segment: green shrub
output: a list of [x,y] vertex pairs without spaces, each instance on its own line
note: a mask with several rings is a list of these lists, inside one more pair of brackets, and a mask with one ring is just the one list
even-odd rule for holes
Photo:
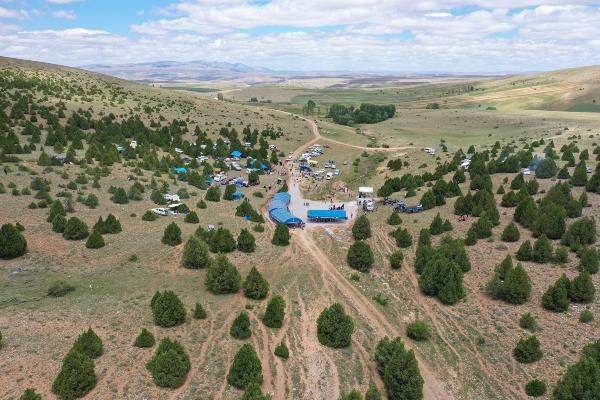
[[516,225],[512,222],[510,222],[505,228],[502,234],[501,239],[502,241],[509,242],[516,242],[520,240],[520,233]]
[[75,290],[75,287],[69,284],[64,280],[56,280],[50,284],[47,292],[48,296],[55,297],[60,297],[64,296],[68,293]]
[[262,368],[262,364],[260,360],[251,345],[246,343],[240,349],[236,354],[227,376],[227,380],[229,384],[239,389],[244,389],[251,383],[255,383],[260,385],[263,381]]
[[199,219],[197,214],[195,211],[191,211],[185,216],[184,221],[184,222],[189,223],[199,223]]
[[197,302],[194,309],[193,314],[193,318],[196,319],[206,319],[208,315],[207,312],[201,304]]
[[[86,242],[86,246],[87,248],[96,249],[101,248],[105,246],[105,244],[104,240],[102,236],[98,231],[94,230],[93,230],[91,235],[88,238]],[[57,218],[59,217],[58,215]]]
[[267,326],[271,328],[281,328],[283,325],[283,320],[285,316],[285,311],[286,303],[284,299],[281,295],[276,295],[269,300],[262,322]]
[[397,212],[392,212],[392,213],[388,219],[387,218],[387,223],[390,225],[398,225],[402,223],[402,219],[401,218]]
[[181,234],[181,230],[175,222],[172,222],[165,228],[163,236],[161,240],[164,244],[171,246],[176,246],[182,243]]
[[262,276],[255,267],[252,267],[242,285],[243,290],[246,297],[256,300],[260,300],[266,298],[269,291],[270,286],[267,280],[262,277]]
[[219,188],[215,186],[211,186],[207,191],[205,197],[206,201],[219,202],[220,200],[220,192]]
[[569,252],[567,248],[563,246],[562,246],[555,249],[555,254],[554,256],[555,260],[561,263],[567,263],[569,260]]
[[385,387],[388,395],[388,399],[423,399],[423,389],[424,381],[418,368],[418,363],[414,354],[413,350],[405,351],[403,347],[394,353],[387,364],[383,378]]
[[579,322],[584,323],[590,322],[593,321],[594,317],[591,311],[586,309],[581,312],[579,318]]
[[206,209],[207,207],[207,205],[203,199],[201,199],[201,200],[197,202],[196,206],[200,209]]
[[205,277],[205,284],[208,290],[214,294],[224,294],[237,292],[240,286],[241,281],[241,277],[236,267],[232,264],[229,261],[225,255],[219,252],[216,257],[210,260]]
[[370,222],[366,216],[362,215],[357,218],[352,228],[352,233],[355,240],[365,240],[371,237],[372,235],[370,224]]
[[368,243],[361,241],[355,241],[349,248],[347,255],[347,261],[350,267],[359,271],[364,272],[369,272],[370,269],[374,262],[374,256],[370,246]]
[[531,363],[542,359],[543,353],[540,347],[540,343],[536,336],[534,335],[526,339],[521,338],[513,351],[513,355],[518,362],[523,363]]
[[597,273],[599,269],[599,265],[598,254],[595,248],[583,247],[580,251],[581,257],[578,266],[578,271],[587,271],[591,274]]
[[149,348],[154,346],[155,342],[155,338],[153,334],[145,328],[143,328],[142,331],[137,337],[134,342],[134,346],[136,347],[145,348]]
[[241,400],[270,400],[272,397],[269,395],[264,395],[261,388],[259,384],[254,382],[250,382],[246,387],[243,395]]
[[161,387],[172,388],[180,387],[185,381],[187,374],[191,370],[191,365],[189,356],[182,345],[176,340],[171,341],[171,339],[167,337],[160,342],[156,352],[152,358],[145,366],[152,374],[155,384]]
[[334,303],[331,307],[325,308],[318,318],[317,321],[317,334],[319,342],[327,347],[336,348],[341,348],[349,346],[351,342],[351,336],[354,331],[354,323],[351,317],[345,313],[344,307],[339,303]]
[[78,240],[86,238],[89,234],[88,228],[86,224],[82,221],[76,217],[72,217],[66,222],[65,229],[63,233],[63,237],[68,240]]
[[188,239],[184,247],[182,255],[182,264],[184,268],[198,269],[207,267],[210,260],[210,255],[208,245],[199,237],[195,235],[191,235]]
[[533,261],[540,263],[545,263],[549,262],[552,258],[553,253],[553,249],[552,244],[546,235],[542,234],[536,241],[533,246]]
[[103,354],[103,344],[101,339],[90,327],[87,331],[80,335],[79,336],[74,343],[73,349],[93,359],[97,358]]
[[253,227],[253,231],[261,233],[262,232],[264,232],[264,226],[262,224],[258,224]]
[[284,223],[278,223],[271,241],[272,244],[278,246],[285,246],[289,245],[291,237],[288,226]]
[[154,323],[159,326],[164,327],[171,327],[183,324],[184,323],[187,312],[184,305],[175,292],[169,290],[165,290],[156,297],[152,299],[151,305]]
[[537,380],[532,380],[527,383],[525,387],[525,391],[528,396],[534,397],[538,397],[543,396],[546,392],[546,387],[545,383],[536,379]]
[[234,320],[230,329],[230,333],[232,337],[239,339],[248,339],[251,335],[250,324],[250,320],[247,312],[242,311]]
[[119,204],[127,204],[129,201],[127,194],[123,188],[119,187],[111,198],[110,198],[114,203]]
[[72,348],[63,359],[61,370],[52,385],[52,391],[60,397],[67,400],[72,400],[76,398],[83,397],[95,387],[97,380],[94,370],[94,361],[89,357]]
[[532,313],[527,313],[522,315],[519,321],[519,326],[524,329],[526,329],[534,333],[537,329],[537,323],[535,319],[531,314]]
[[254,251],[256,246],[256,239],[246,228],[242,228],[238,237],[237,242],[237,246],[238,250],[243,251],[241,252],[249,253]]
[[412,237],[410,234],[407,229],[398,228],[395,232],[395,236],[396,242],[398,247],[403,248],[407,248],[411,246],[412,244]]
[[9,223],[5,223],[0,229],[0,259],[4,259],[7,260],[19,257],[25,254],[27,247],[27,241],[20,231],[13,225]]
[[288,348],[282,340],[281,342],[275,349],[274,354],[279,357],[283,359],[288,359],[289,357],[289,352]]
[[429,230],[432,236],[433,235],[439,235],[443,233],[444,231],[443,226],[443,222],[439,212],[433,219],[430,225]]
[[425,341],[429,339],[431,335],[431,328],[425,321],[415,320],[407,325],[406,329],[407,331],[407,336],[412,339],[418,341]]
[[150,210],[147,210],[143,215],[141,218],[143,221],[154,221],[159,218],[159,215],[155,213]]
[[34,388],[27,388],[23,394],[18,400],[42,400],[42,398],[41,394],[36,393]]
[[532,261],[533,259],[533,249],[530,240],[526,240],[526,241],[522,243],[516,254],[516,256],[517,260],[522,261]]
[[387,256],[390,262],[390,264],[392,269],[400,269],[404,260],[404,256],[403,252],[400,249]]

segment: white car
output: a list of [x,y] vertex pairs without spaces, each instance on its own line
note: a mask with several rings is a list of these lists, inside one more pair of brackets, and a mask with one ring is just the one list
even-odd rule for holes
[[182,154],[183,152],[183,150],[178,148],[175,148],[175,152],[179,154]]
[[153,208],[151,211],[156,214],[163,216],[168,216],[168,210],[164,208]]
[[339,169],[336,169],[334,172],[335,175],[339,175],[340,172]]
[[293,150],[289,152],[289,154],[293,154],[295,152]]
[[526,175],[531,175],[531,173],[530,169],[524,169],[523,174]]
[[332,169],[336,169],[336,165],[335,164],[331,164],[330,167]]
[[326,174],[326,178],[327,180],[331,180],[333,177],[333,173],[330,172]]
[[293,156],[288,156],[286,159],[287,161],[291,161],[293,158]]

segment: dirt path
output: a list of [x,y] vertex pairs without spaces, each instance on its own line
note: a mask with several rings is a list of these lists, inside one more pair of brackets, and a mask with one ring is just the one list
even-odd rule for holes
[[[387,320],[381,313],[378,308],[369,301],[365,300],[364,296],[352,285],[348,282],[341,272],[330,262],[326,254],[321,250],[312,237],[309,231],[301,231],[297,236],[299,245],[305,248],[306,254],[310,254],[322,269],[324,282],[335,287],[343,294],[347,301],[369,324],[380,337],[387,336],[392,337],[396,337],[400,335],[399,331],[392,325]],[[452,399],[452,396],[445,390],[443,382],[438,379],[429,366],[421,359],[417,356],[420,370],[424,380],[425,380],[424,391],[425,398],[438,400],[443,399]],[[410,348],[409,342],[407,342],[407,348]]]

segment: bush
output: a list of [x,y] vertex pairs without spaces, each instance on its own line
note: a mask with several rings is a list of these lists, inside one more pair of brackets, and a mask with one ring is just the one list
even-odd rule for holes
[[196,206],[200,209],[206,209],[207,207],[207,205],[203,199],[201,199],[201,200],[197,202]]
[[196,319],[206,319],[208,315],[206,311],[203,306],[199,303],[197,302],[195,305],[195,307],[193,313],[193,318]]
[[587,310],[584,310],[580,313],[579,320],[580,323],[585,323],[593,321],[594,317],[591,311],[586,309]]
[[529,331],[533,332],[537,330],[537,323],[534,317],[529,313],[522,315],[519,321],[519,326],[524,329],[531,330]]
[[223,227],[219,227],[212,235],[210,238],[209,247],[211,252],[216,253],[226,253],[233,252],[236,248],[236,241],[230,231]]
[[195,211],[190,211],[186,216],[185,215],[184,222],[189,223],[199,223],[199,219],[197,214]]
[[171,327],[181,325],[185,320],[187,312],[184,305],[175,292],[169,290],[165,290],[156,297],[152,299],[151,305],[154,323],[159,326],[164,327]]
[[262,367],[261,361],[250,344],[244,344],[236,354],[227,376],[228,383],[239,389],[244,389],[251,383],[255,383],[259,385],[263,382]]
[[89,234],[88,228],[86,224],[82,221],[76,217],[72,217],[66,222],[65,229],[63,233],[63,237],[68,240],[78,240],[86,238]]
[[424,321],[417,320],[408,324],[406,328],[407,332],[407,336],[412,339],[418,341],[425,341],[429,339],[431,335],[431,327]]
[[284,223],[278,223],[271,241],[272,244],[278,246],[285,246],[289,245],[291,237],[288,226]]
[[71,400],[76,398],[83,397],[93,389],[98,381],[94,371],[94,361],[89,357],[72,348],[63,359],[61,370],[52,385],[52,391],[60,397],[67,400]]
[[570,284],[569,291],[569,298],[574,302],[584,303],[591,302],[594,298],[595,292],[596,290],[589,272],[590,271],[584,270],[576,277],[573,280]]
[[94,194],[90,193],[83,203],[90,208],[93,209],[99,204],[98,197]]
[[259,233],[264,232],[264,227],[263,225],[259,223],[260,224],[258,224],[253,227],[253,231],[254,231]]
[[181,234],[181,230],[175,222],[172,222],[165,228],[163,236],[161,240],[164,244],[171,246],[176,246],[182,243]]
[[232,337],[239,339],[248,339],[251,335],[250,324],[250,320],[247,312],[242,311],[234,320],[230,329],[230,333]]
[[289,358],[289,352],[288,348],[282,340],[281,342],[275,349],[274,354],[279,357],[285,360]]
[[98,231],[94,230],[93,230],[91,235],[88,238],[86,242],[86,246],[87,248],[96,249],[101,248],[105,246],[105,244],[104,240],[102,236]]
[[404,344],[399,336],[393,340],[391,342],[387,336],[378,342],[376,348],[374,357],[377,365],[378,372],[383,379],[386,367],[393,355],[398,351],[404,351]]
[[19,257],[25,254],[27,247],[27,240],[15,226],[9,223],[5,223],[0,229],[0,259],[4,259],[7,260]]
[[404,255],[402,251],[403,250],[397,250],[388,256],[390,263],[392,269],[400,269],[402,265],[404,259]]
[[518,362],[523,363],[531,363],[540,360],[544,354],[540,348],[540,343],[536,336],[534,335],[526,339],[521,338],[513,351],[513,355]]
[[545,394],[546,392],[546,387],[545,383],[536,379],[537,380],[532,380],[527,383],[525,387],[525,391],[528,396],[535,397],[539,397]]
[[264,395],[261,388],[259,384],[252,382],[247,385],[241,400],[270,400],[272,397],[269,395]]
[[212,186],[207,190],[205,197],[206,201],[219,202],[220,200],[220,191],[218,187]]
[[545,263],[549,262],[552,258],[553,253],[553,249],[552,244],[545,234],[542,234],[535,243],[533,247],[533,260],[538,263]]
[[366,216],[362,215],[357,218],[352,228],[352,233],[355,240],[365,240],[371,237],[372,235],[370,224],[370,222]]
[[581,245],[586,245],[594,243],[596,238],[596,226],[594,218],[583,217],[570,225],[561,239],[563,245],[569,246],[573,249],[577,242]]
[[114,194],[110,199],[115,203],[118,204],[127,204],[129,201],[129,199],[126,192],[125,191],[122,187],[119,187]]
[[37,394],[33,388],[28,388],[24,391],[23,395],[17,400],[42,400],[42,398],[41,394]]
[[429,229],[424,228],[420,231],[418,243],[418,247],[419,249],[422,245],[431,246],[431,233],[430,233]]
[[449,219],[446,219],[444,222],[442,227],[444,232],[449,232],[453,231],[453,227]]
[[256,300],[260,300],[266,298],[270,288],[268,281],[262,277],[255,267],[252,267],[242,285],[243,290],[246,297]]
[[237,246],[238,250],[243,251],[241,252],[249,253],[254,251],[256,246],[256,240],[254,236],[249,232],[247,228],[243,228],[240,232],[237,241]]
[[578,266],[579,271],[587,271],[591,274],[594,274],[598,272],[599,266],[598,254],[595,248],[583,247],[580,252],[581,256]]
[[432,221],[430,225],[429,232],[430,230],[431,235],[439,235],[443,233],[444,232],[443,227],[443,222],[439,212],[437,214]]
[[569,260],[569,252],[567,248],[563,246],[562,246],[555,249],[555,260],[561,263],[567,263]]
[[529,240],[524,241],[516,253],[516,256],[517,260],[522,261],[532,261],[533,259],[533,249]]
[[184,268],[198,269],[207,267],[210,259],[209,247],[201,238],[195,235],[191,235],[185,245],[183,250],[182,259],[182,264]]
[[232,264],[229,261],[225,255],[219,252],[216,257],[210,260],[207,270],[205,280],[205,284],[208,290],[214,294],[224,294],[237,292],[240,286],[241,281],[241,277],[236,267]]
[[407,248],[411,246],[412,244],[412,237],[408,231],[407,229],[398,228],[395,232],[395,236],[396,242],[398,247],[403,248]]
[[354,331],[354,323],[351,317],[345,313],[343,306],[339,303],[334,303],[331,307],[325,308],[318,318],[317,321],[317,334],[319,342],[327,347],[336,348],[341,348],[349,346],[351,343],[351,336]]
[[277,295],[269,300],[262,322],[267,326],[271,328],[281,328],[283,325],[283,320],[285,316],[285,311],[286,303],[281,295]]
[[93,359],[98,357],[103,354],[103,344],[101,338],[90,328],[78,337],[74,343],[73,349]]
[[520,233],[516,225],[512,222],[510,222],[505,228],[502,234],[501,239],[502,241],[509,242],[516,242],[520,240]]
[[531,281],[527,273],[520,263],[516,267],[511,269],[506,273],[506,277],[502,286],[502,297],[508,302],[512,304],[523,304],[529,299],[531,291]]
[[369,272],[370,269],[374,262],[374,256],[370,246],[368,243],[361,241],[355,241],[349,248],[347,256],[347,261],[350,267],[359,271],[364,272]]
[[150,210],[147,210],[143,215],[141,218],[144,221],[153,221],[159,218],[159,216],[160,215],[156,214]]
[[402,219],[401,218],[397,212],[392,212],[392,213],[388,219],[387,218],[387,223],[390,225],[398,225],[402,223]]
[[50,284],[47,292],[48,296],[55,297],[63,297],[68,293],[75,290],[75,287],[69,284],[63,280],[56,280]]
[[142,332],[138,335],[134,342],[134,346],[136,347],[145,348],[149,348],[154,346],[155,342],[155,338],[153,334],[145,328],[143,328]]
[[187,374],[191,368],[190,358],[181,343],[176,340],[171,341],[171,339],[167,337],[160,341],[159,345],[155,354],[150,361],[146,364],[146,368],[152,373],[153,379],[157,386],[169,388],[176,388],[181,386],[185,382]]
[[395,352],[387,364],[383,378],[385,387],[388,395],[388,399],[392,400],[409,399],[423,399],[423,389],[424,381],[418,368],[418,363],[414,354],[413,350],[405,351],[403,347]]
[[233,184],[230,184],[226,185],[224,194],[223,195],[223,199],[231,201],[234,200],[233,193],[237,192],[236,191],[236,186]]

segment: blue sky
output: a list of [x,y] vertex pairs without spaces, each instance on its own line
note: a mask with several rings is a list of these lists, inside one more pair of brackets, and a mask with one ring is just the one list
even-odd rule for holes
[[202,60],[237,62],[285,71],[430,72],[517,72],[546,70],[600,64],[600,10],[597,2],[582,0],[506,0],[502,2],[487,0],[430,0],[423,2],[404,0],[305,0],[301,2],[288,0],[0,0],[0,55],[73,66],[101,63],[113,64],[167,60],[181,61]]

